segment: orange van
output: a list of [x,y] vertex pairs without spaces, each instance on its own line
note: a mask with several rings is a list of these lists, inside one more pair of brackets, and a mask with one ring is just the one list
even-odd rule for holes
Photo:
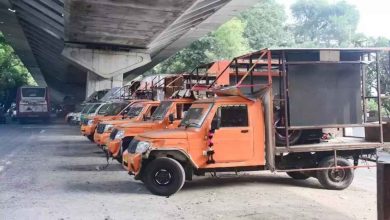
[[128,101],[124,102],[113,102],[104,104],[98,111],[96,116],[89,116],[84,120],[82,121],[80,129],[82,135],[86,136],[89,140],[93,141],[94,135],[95,130],[99,120],[105,119],[108,120],[120,119],[123,115],[123,111],[126,111],[126,107],[130,105]]
[[94,134],[94,140],[96,144],[106,150],[106,143],[108,140],[111,132],[115,126],[132,122],[144,121],[149,119],[160,103],[160,101],[144,100],[135,100],[128,108],[126,115],[123,115],[123,117],[112,120],[112,119],[106,120],[100,119]]
[[162,101],[158,107],[154,112],[149,120],[143,121],[133,122],[116,126],[110,134],[110,138],[107,144],[108,148],[108,152],[115,158],[120,161],[122,160],[122,152],[127,148],[133,137],[144,132],[148,131],[166,129],[171,129],[175,128],[179,125],[181,120],[184,116],[186,112],[190,107],[194,100],[190,98],[180,98],[176,99],[171,99]]

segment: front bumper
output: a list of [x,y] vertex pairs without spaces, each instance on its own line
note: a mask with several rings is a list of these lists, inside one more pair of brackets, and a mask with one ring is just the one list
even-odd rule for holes
[[123,154],[122,158],[123,162],[122,164],[125,170],[126,170],[131,174],[138,175],[140,171],[142,163],[142,154],[137,153],[133,154],[127,152],[129,151],[125,151]]
[[97,126],[93,125],[81,125],[80,132],[81,130],[82,135],[86,136],[93,135],[94,133],[95,127]]
[[104,147],[107,143],[107,142],[109,139],[110,134],[109,132],[105,132],[101,134],[97,133],[97,132],[94,133],[94,137],[95,143],[99,146]]
[[122,144],[122,140],[120,139],[114,139],[116,140],[111,140],[107,143],[108,151],[114,156],[112,157],[117,157],[120,150],[121,144]]

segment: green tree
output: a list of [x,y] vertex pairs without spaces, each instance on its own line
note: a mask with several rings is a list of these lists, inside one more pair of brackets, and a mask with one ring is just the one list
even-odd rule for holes
[[249,45],[253,50],[259,50],[265,48],[288,46],[291,46],[293,43],[293,37],[291,32],[290,32],[286,23],[287,19],[287,16],[283,5],[279,4],[274,0],[265,0],[257,4],[252,8],[242,13],[240,17],[246,24],[244,33],[244,37],[248,39]]
[[14,52],[12,48],[6,41],[2,33],[0,31],[0,103],[8,106],[12,102],[16,95],[17,88],[21,86],[29,84],[34,82],[31,77],[28,71]]
[[152,74],[157,73],[161,74],[172,73],[180,73],[186,71],[190,71],[200,64],[208,63],[217,60],[226,59],[230,59],[234,57],[247,52],[250,51],[247,40],[243,35],[245,28],[245,23],[241,20],[237,18],[233,18],[233,19],[224,24],[215,31],[194,42],[188,47],[178,52],[174,55],[158,65],[146,74]]
[[303,46],[333,47],[343,47],[352,46],[351,42],[356,30],[359,20],[359,12],[356,7],[344,1],[339,1],[335,3],[330,3],[326,0],[299,0],[291,6],[292,14],[295,20],[294,33],[297,43]]

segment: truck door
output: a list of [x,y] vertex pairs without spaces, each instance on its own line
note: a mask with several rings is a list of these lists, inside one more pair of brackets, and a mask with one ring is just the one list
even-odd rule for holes
[[223,105],[219,106],[214,117],[215,119],[219,117],[219,129],[216,129],[214,135],[213,139],[214,149],[214,159],[216,163],[236,162],[240,162],[245,161],[251,159],[254,151],[253,146],[253,129],[249,126],[248,113],[248,106],[244,104],[239,104],[235,105]]

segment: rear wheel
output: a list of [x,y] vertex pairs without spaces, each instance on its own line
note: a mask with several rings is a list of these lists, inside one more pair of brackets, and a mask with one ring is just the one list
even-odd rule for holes
[[294,172],[286,172],[288,176],[289,176],[294,179],[300,180],[304,180],[310,178],[310,176],[302,172],[296,171]]
[[148,189],[154,194],[164,196],[169,196],[175,193],[181,189],[184,184],[185,180],[185,172],[183,167],[180,163],[173,159],[164,157],[165,158],[158,158],[150,162],[146,167],[142,175],[142,179]]
[[[323,186],[328,189],[341,190],[347,188],[352,182],[354,177],[354,173],[352,168],[347,168],[343,169],[331,168],[333,169],[321,170],[317,171],[317,177],[322,186]],[[335,161],[333,156],[330,156],[325,158],[320,161],[319,166],[321,168],[325,168],[334,167],[335,165]],[[336,157],[337,165],[342,167],[345,166],[351,166],[351,164],[347,159],[340,157]]]

